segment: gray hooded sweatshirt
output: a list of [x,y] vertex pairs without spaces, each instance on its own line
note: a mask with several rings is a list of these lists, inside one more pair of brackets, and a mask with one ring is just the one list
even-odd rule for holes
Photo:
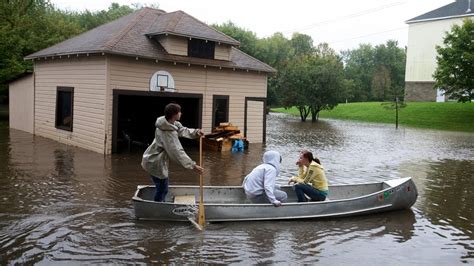
[[170,159],[178,163],[187,169],[193,169],[196,164],[185,152],[178,138],[179,137],[183,137],[191,139],[199,138],[198,129],[189,129],[185,127],[179,122],[176,121],[173,125],[169,123],[163,115],[157,119],[155,124],[156,128],[155,133],[155,137],[152,143],[144,153],[141,164],[144,170],[148,172],[151,175],[161,179],[168,178],[168,171],[169,159]]
[[277,201],[275,197],[274,193],[276,182],[276,178],[279,174],[280,168],[280,154],[276,151],[266,151],[263,156],[263,164],[256,167],[246,176],[243,182],[243,187],[246,193],[253,196],[257,196],[265,193],[268,199],[271,203],[275,203]]

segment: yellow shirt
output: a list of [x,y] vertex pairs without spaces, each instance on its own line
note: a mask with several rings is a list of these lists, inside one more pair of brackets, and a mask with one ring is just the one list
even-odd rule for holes
[[313,161],[305,170],[304,166],[300,166],[298,176],[294,176],[289,180],[299,183],[303,183],[308,184],[321,191],[328,192],[328,183],[324,172],[324,168],[319,164]]

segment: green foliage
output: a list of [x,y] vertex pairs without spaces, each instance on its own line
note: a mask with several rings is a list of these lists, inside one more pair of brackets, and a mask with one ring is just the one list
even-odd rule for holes
[[474,25],[473,19],[465,19],[462,25],[453,25],[451,32],[447,33],[443,41],[444,46],[436,46],[438,54],[437,59],[438,65],[433,76],[436,81],[435,88],[442,88],[447,96],[452,99],[456,99],[461,102],[465,102],[474,100]]
[[86,11],[79,13],[62,11],[55,8],[46,0],[10,0],[8,1],[0,1],[0,103],[5,101],[8,95],[7,86],[8,81],[13,79],[24,72],[32,70],[32,63],[22,59],[27,55],[48,47],[99,25],[115,19],[119,17],[134,12],[129,6],[121,6],[115,3],[112,4],[107,11],[101,11],[94,13]]
[[135,11],[137,9],[124,5],[122,6],[116,3],[113,3],[109,6],[108,10],[104,10],[95,12],[91,12],[88,10],[81,12],[64,12],[65,15],[69,16],[71,20],[72,20],[78,25],[85,31],[89,30],[101,25],[117,19],[121,17],[129,14]]
[[221,25],[216,24],[210,25],[215,29],[222,32],[227,35],[239,41],[240,43],[239,49],[248,54],[256,57],[256,48],[258,40],[257,36],[254,32],[244,29],[240,28],[230,21],[226,22]]
[[[464,104],[452,102],[441,103],[429,102],[412,102],[403,109],[400,113],[400,124],[409,127],[423,128],[456,131],[474,132],[474,105],[470,104]],[[351,120],[380,123],[394,123],[395,119],[393,110],[385,109],[380,102],[365,102],[363,103],[358,103],[340,104],[331,111],[324,110],[320,114],[320,118],[326,118]],[[271,111],[288,113],[297,116],[299,113],[297,107],[290,108],[292,109],[278,108],[273,109]]]
[[301,121],[305,121],[308,115],[311,114],[313,122],[317,120],[318,115],[321,110],[334,108],[341,101],[344,94],[343,69],[343,65],[341,60],[332,49],[329,48],[327,44],[320,44],[314,50],[313,55],[303,56],[289,62],[286,69],[281,74],[282,103],[286,107],[296,106],[300,112]]
[[290,44],[293,49],[293,52],[294,56],[308,56],[314,53],[315,50],[313,46],[313,42],[312,38],[308,35],[298,33],[294,33],[290,41]]
[[348,101],[375,101],[373,100],[383,101],[392,100],[397,97],[402,98],[403,94],[405,69],[406,55],[405,50],[398,47],[396,41],[390,40],[385,44],[378,45],[374,47],[369,44],[362,44],[356,49],[342,52],[345,64],[345,78],[353,81],[352,89],[348,94]]
[[358,49],[343,51],[342,53],[345,63],[345,78],[353,81],[353,90],[351,94],[352,98],[347,99],[350,101],[366,101],[371,100],[371,85],[373,73],[375,67],[374,48],[369,44],[361,44]]

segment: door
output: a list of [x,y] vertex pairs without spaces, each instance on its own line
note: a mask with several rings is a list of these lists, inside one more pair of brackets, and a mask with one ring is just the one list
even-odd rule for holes
[[244,134],[250,143],[265,143],[266,137],[266,98],[261,98],[247,97],[245,100],[245,106],[244,129]]

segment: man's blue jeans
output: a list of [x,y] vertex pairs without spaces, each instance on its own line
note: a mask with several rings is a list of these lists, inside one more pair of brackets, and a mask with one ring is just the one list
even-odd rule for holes
[[298,199],[298,202],[307,202],[308,200],[305,195],[305,194],[309,196],[312,202],[313,201],[324,201],[326,198],[327,193],[321,191],[316,189],[313,187],[307,184],[303,184],[299,183],[294,186],[295,191]]
[[156,189],[155,195],[154,197],[154,201],[161,202],[163,202],[165,199],[168,192],[168,178],[161,179],[154,176],[150,176],[155,185]]

